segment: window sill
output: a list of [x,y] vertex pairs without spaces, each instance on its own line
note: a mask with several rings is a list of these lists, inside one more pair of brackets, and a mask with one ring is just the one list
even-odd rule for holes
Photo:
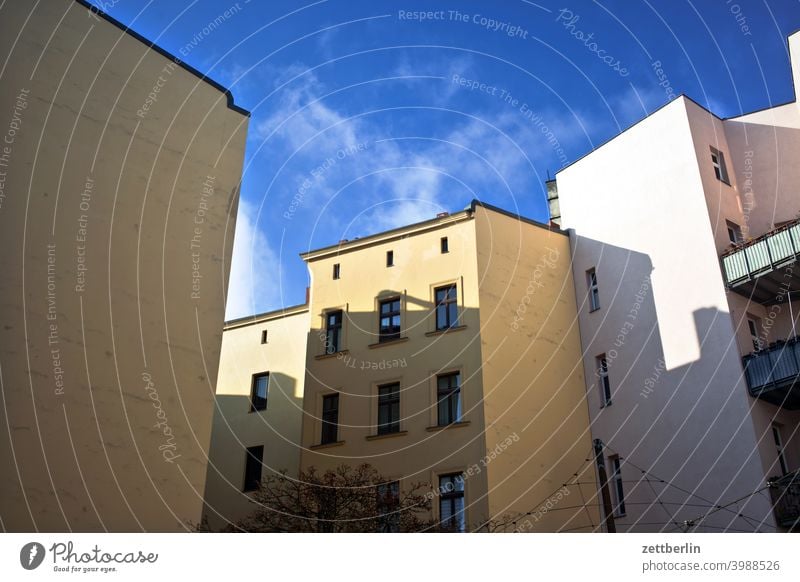
[[311,450],[316,450],[334,447],[345,445],[346,441],[340,440],[342,441],[337,441],[329,443],[325,443],[313,445],[308,448]]
[[435,426],[430,426],[425,429],[429,432],[435,432],[451,428],[455,428],[469,426],[471,423],[471,421],[461,421],[453,423],[447,425]]
[[349,353],[349,350],[345,349],[334,353],[317,355],[315,356],[315,360],[321,360],[328,359],[336,357],[340,357],[341,355],[345,355]]
[[407,337],[400,337],[400,338],[369,344],[368,347],[369,349],[373,349],[385,346],[392,345],[405,342],[410,339]]
[[426,337],[431,337],[459,331],[466,329],[467,325],[461,325],[437,330],[424,333]]
[[399,431],[390,433],[369,435],[364,438],[368,441],[372,441],[395,437],[404,436],[408,434],[408,431]]

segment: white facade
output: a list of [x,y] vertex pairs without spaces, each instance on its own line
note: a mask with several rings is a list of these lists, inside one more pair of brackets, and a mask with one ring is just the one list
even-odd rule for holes
[[[764,345],[795,336],[789,311],[797,318],[800,301],[765,306],[726,288],[719,255],[731,247],[729,227],[744,239],[757,237],[800,215],[800,110],[796,102],[729,120],[721,120],[686,97],[680,97],[556,175],[563,227],[572,230],[574,278],[578,287],[579,311],[593,436],[621,457],[626,515],[616,518],[620,531],[775,531],[776,525],[766,484],[768,477],[782,474],[771,427],[776,422],[783,440],[785,463],[790,471],[800,468],[799,413],[750,397],[741,358],[754,350],[747,316],[755,320]],[[592,311],[586,282],[588,269],[596,269],[601,308]],[[604,353],[608,368],[612,404],[604,406],[603,381],[595,372]],[[790,37],[795,83],[800,69],[800,33]]]

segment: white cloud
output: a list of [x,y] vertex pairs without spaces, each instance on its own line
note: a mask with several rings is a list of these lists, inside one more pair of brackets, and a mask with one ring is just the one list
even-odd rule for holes
[[[255,220],[257,209],[254,205],[244,200],[240,200],[236,228],[225,317],[229,320],[254,314],[265,304],[267,309],[279,308],[281,304],[280,279],[280,263],[277,253],[271,248],[267,239],[263,232],[259,230]],[[271,283],[266,285],[267,276]],[[255,300],[258,292],[258,301]]]

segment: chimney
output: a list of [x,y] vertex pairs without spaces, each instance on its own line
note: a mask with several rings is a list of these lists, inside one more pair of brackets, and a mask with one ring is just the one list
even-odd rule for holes
[[546,180],[547,195],[548,205],[550,217],[550,221],[560,228],[561,226],[561,216],[556,179]]

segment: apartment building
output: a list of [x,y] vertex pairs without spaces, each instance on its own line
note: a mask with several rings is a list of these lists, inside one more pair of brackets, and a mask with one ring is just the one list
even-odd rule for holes
[[[796,101],[724,120],[682,95],[557,174],[555,187],[560,225],[570,231],[592,434],[606,444],[608,472],[612,475],[617,530],[627,531],[781,531],[797,526],[800,508],[800,411],[800,348],[796,333],[800,302],[800,196],[800,107]],[[800,32],[789,37],[794,86],[800,86]]]
[[[445,526],[466,532],[513,515],[522,531],[590,530],[599,523],[597,507],[573,502],[596,494],[572,275],[569,264],[569,240],[564,232],[475,201],[467,210],[303,254],[311,275],[306,373],[304,388],[300,467],[323,470],[347,464],[371,463],[400,491],[412,483],[426,483],[433,493],[433,517]],[[550,511],[555,497],[569,499],[559,511]]]
[[228,280],[248,117],[224,88],[82,1],[48,0],[4,7],[0,27],[0,52],[8,57],[3,65],[0,120],[5,145],[0,150],[0,240],[2,244],[0,367],[4,411],[0,418],[0,529],[7,531],[184,531],[201,518],[224,314],[224,293]]
[[294,477],[298,476],[300,459],[300,432],[302,420],[307,338],[309,331],[308,306],[301,305],[273,312],[227,322],[224,329],[216,391],[216,398],[205,495],[205,516],[209,527],[214,530],[222,529],[243,519],[253,510],[250,494],[258,484],[254,476],[262,477],[283,472]]

